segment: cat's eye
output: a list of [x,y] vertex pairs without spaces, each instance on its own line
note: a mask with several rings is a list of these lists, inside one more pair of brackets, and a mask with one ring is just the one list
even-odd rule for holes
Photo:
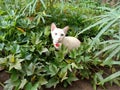
[[57,33],[54,34],[57,35]]
[[64,34],[61,34],[61,36],[64,36]]

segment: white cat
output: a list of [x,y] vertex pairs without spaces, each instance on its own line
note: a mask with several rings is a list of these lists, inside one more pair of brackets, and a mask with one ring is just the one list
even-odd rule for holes
[[73,50],[71,49],[78,48],[79,47],[81,42],[76,38],[75,37],[67,36],[66,35],[67,32],[69,28],[68,26],[64,27],[63,29],[57,28],[55,24],[53,22],[51,25],[51,33],[53,41],[54,46],[56,49],[60,49],[60,48],[62,44],[69,50]]

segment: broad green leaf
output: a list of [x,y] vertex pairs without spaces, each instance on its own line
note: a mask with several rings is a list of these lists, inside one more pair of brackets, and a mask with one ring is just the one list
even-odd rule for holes
[[40,77],[39,81],[40,85],[44,85],[48,83],[46,79],[44,77]]
[[76,49],[75,49],[71,51],[69,56],[74,59],[76,58],[77,54],[77,53]]
[[14,46],[10,46],[11,50],[12,53],[15,54],[20,53],[20,46],[16,44],[12,45]]
[[38,82],[36,83],[32,86],[31,90],[38,90],[39,85],[40,87],[39,82]]
[[27,60],[31,60],[32,56],[32,54],[30,54],[26,56],[25,59]]
[[13,72],[12,71],[11,77],[10,77],[13,82],[17,80],[18,80],[19,77],[17,73]]
[[25,79],[21,80],[21,85],[20,83],[19,89],[23,89],[25,85],[27,82],[27,81],[28,80]]
[[69,76],[66,81],[71,85],[71,82],[79,80],[77,77],[72,75],[73,76]]
[[21,68],[21,63],[17,63],[13,64],[10,64],[9,70],[13,69],[14,68],[18,70],[21,70],[22,66]]
[[45,27],[44,35],[49,36],[50,34],[50,28],[49,27]]
[[54,77],[55,78],[50,78],[50,79],[46,85],[47,88],[49,88],[53,86],[54,86],[55,89],[56,85],[60,82],[59,81],[58,79]]
[[31,64],[27,67],[26,71],[28,76],[33,75],[35,70],[35,65],[33,63],[29,63]]
[[51,75],[51,77],[55,75],[56,75],[59,70],[56,65],[52,64],[54,65],[50,65],[49,68],[49,72],[50,70],[49,74]]
[[78,67],[75,63],[71,63],[72,68],[74,68],[78,69]]
[[61,82],[62,82],[68,78],[67,76],[67,72],[62,72],[62,70],[59,74],[60,79],[61,77]]
[[0,58],[0,65],[4,65],[5,64],[6,65],[8,61],[7,58]]
[[13,90],[14,86],[14,85],[11,80],[10,78],[9,80],[5,81],[5,85],[6,84],[4,88],[4,90]]
[[32,84],[33,83],[29,82],[25,85],[25,90],[30,90],[32,88]]
[[14,68],[18,70],[21,70],[22,66],[21,67],[21,62],[25,61],[23,60],[25,59],[20,59],[16,57],[13,55],[9,55],[7,58],[9,59],[9,63],[8,61],[9,66],[9,70],[12,70],[10,69]]

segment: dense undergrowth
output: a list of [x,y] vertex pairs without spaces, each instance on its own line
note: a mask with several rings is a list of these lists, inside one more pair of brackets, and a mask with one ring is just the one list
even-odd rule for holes
[[[115,83],[119,86],[120,74],[119,67],[120,63],[119,58],[120,60],[120,32],[120,6],[112,7],[114,8],[105,7],[99,2],[94,2],[94,0],[75,0],[77,1],[71,0],[67,1],[61,0],[44,0],[46,1],[40,0],[4,0],[0,2],[0,59],[0,63],[1,67],[4,67],[6,71],[10,72],[10,79],[4,83],[4,90],[22,90],[20,89],[28,90],[36,90],[42,88],[43,85],[48,88],[53,86],[54,88],[58,83],[66,87],[74,81],[85,78],[90,80],[93,85],[94,90],[95,90],[97,85],[104,85],[106,82]],[[66,55],[66,50],[63,46],[62,50],[56,51],[52,44],[50,32],[50,26],[53,21],[61,28],[69,24],[70,29],[67,35],[78,37],[82,43],[79,49],[72,51]]]

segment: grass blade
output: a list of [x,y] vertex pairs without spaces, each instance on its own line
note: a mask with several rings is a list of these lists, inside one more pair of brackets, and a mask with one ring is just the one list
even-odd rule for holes
[[98,83],[98,84],[102,84],[103,86],[104,83],[109,81],[113,79],[118,77],[119,75],[120,77],[120,71],[117,72],[112,74]]
[[115,48],[119,45],[120,45],[120,43],[117,43],[110,45],[106,47],[95,55],[95,57],[106,51],[110,49],[114,49]]
[[105,60],[103,63],[105,64],[107,62],[114,56],[119,52],[120,52],[120,46],[118,47],[114,50],[113,51]]

